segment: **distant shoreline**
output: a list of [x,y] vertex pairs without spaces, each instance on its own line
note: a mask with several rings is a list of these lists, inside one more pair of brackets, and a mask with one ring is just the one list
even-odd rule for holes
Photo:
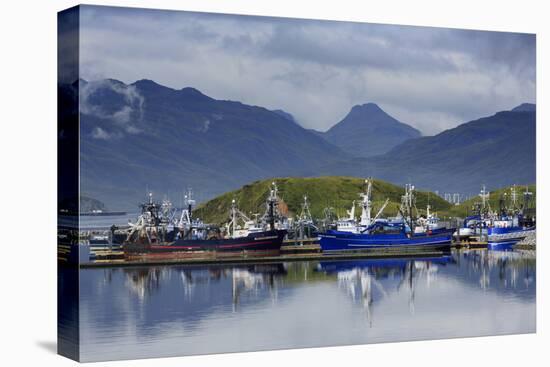
[[112,216],[127,215],[127,212],[125,211],[112,211],[108,212],[81,212],[80,215],[83,216]]
[[125,211],[119,211],[99,212],[85,212],[77,213],[79,212],[60,211],[59,213],[60,215],[73,216],[117,216],[126,215],[129,213]]

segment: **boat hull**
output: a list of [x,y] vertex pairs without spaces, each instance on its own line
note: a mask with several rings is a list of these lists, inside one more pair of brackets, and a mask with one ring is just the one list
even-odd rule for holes
[[129,260],[171,260],[191,258],[218,258],[248,256],[269,256],[278,255],[286,232],[282,230],[275,230],[256,233],[241,238],[223,239],[210,239],[206,240],[192,239],[178,239],[169,243],[152,245],[146,244],[128,243],[123,246],[125,258]]
[[431,234],[416,234],[410,237],[403,233],[395,234],[356,234],[334,231],[329,231],[321,236],[320,245],[324,253],[348,251],[359,251],[394,248],[433,250],[449,250],[451,244],[453,229],[446,231],[441,231]]
[[503,250],[510,249],[517,243],[527,237],[531,233],[535,233],[535,228],[529,228],[525,229],[521,227],[510,227],[508,228],[489,228],[488,233],[488,248],[495,250]]

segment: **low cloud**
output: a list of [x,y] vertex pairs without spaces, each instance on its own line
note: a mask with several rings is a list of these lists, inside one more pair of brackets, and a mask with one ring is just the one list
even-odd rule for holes
[[100,127],[95,127],[92,131],[91,135],[93,139],[105,140],[109,140],[113,138],[117,138],[121,136],[118,134],[110,133],[106,131]]
[[[343,118],[353,105],[374,102],[398,119],[419,129],[425,134],[432,134],[473,119],[511,108],[523,102],[535,102],[536,78],[535,68],[536,40],[534,35],[502,32],[491,32],[438,28],[227,15],[84,6],[81,13],[81,70],[83,77],[93,79],[116,78],[128,84],[144,78],[178,89],[187,86],[195,87],[213,98],[235,100],[272,109],[282,109],[293,114],[305,127],[326,130]],[[136,112],[144,100],[127,88],[128,105]],[[130,123],[133,112],[122,110],[109,118],[122,124]]]
[[[144,98],[133,85],[126,85],[111,79],[104,80],[85,82],[81,83],[80,88],[80,107],[81,113],[107,120],[113,123],[113,127],[117,127],[123,131],[130,134],[137,134],[143,130],[137,126],[142,122]],[[120,105],[115,108],[108,109],[104,103],[95,103],[94,99],[97,98],[97,93],[105,93],[105,91],[109,91],[120,97],[121,101]],[[121,135],[110,133],[102,128],[95,128],[93,137],[100,139],[111,138],[116,135]]]
[[210,124],[210,120],[205,120],[203,124],[202,132],[205,133],[209,130]]

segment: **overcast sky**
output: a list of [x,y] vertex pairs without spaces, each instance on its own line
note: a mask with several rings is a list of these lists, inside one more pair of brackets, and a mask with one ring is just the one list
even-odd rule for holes
[[88,80],[112,78],[128,83],[145,78],[173,88],[193,87],[214,98],[235,100],[272,109],[282,109],[292,114],[305,127],[324,131],[342,119],[353,105],[374,102],[394,117],[419,129],[427,136],[470,120],[512,108],[524,102],[535,103],[535,36],[527,34],[326,21],[227,15],[84,6],[81,13],[80,76]]

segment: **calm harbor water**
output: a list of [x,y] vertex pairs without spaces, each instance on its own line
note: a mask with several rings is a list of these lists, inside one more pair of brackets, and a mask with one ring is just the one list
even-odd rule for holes
[[535,312],[536,264],[534,252],[498,252],[478,250],[453,252],[451,256],[427,259],[402,259],[325,262],[319,261],[238,266],[168,266],[136,268],[81,269],[80,274],[80,327],[81,357],[84,361],[307,347],[535,332]]

